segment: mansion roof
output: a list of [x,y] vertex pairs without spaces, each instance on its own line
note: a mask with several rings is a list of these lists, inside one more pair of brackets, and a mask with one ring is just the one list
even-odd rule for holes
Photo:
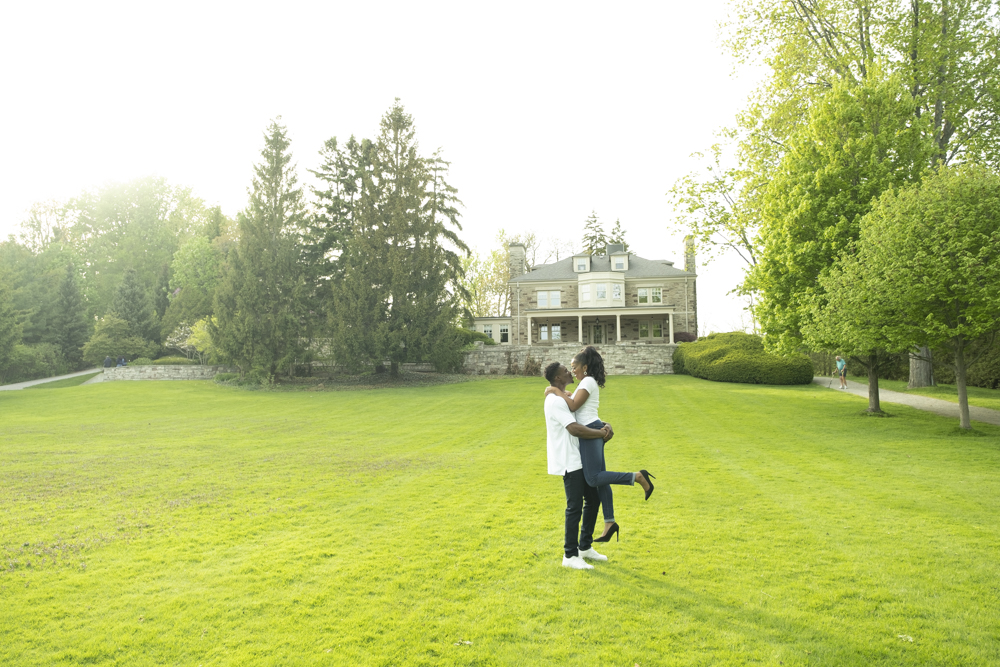
[[695,273],[685,271],[674,267],[672,262],[665,260],[648,260],[629,253],[627,270],[613,271],[610,255],[591,255],[590,260],[590,270],[587,272],[575,273],[573,264],[575,257],[570,257],[550,264],[536,265],[531,271],[511,279],[509,283],[563,281],[572,280],[597,272],[611,272],[623,274],[626,280],[631,279],[696,277]]

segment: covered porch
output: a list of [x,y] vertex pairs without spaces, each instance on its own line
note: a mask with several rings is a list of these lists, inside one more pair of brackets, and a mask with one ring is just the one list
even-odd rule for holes
[[657,307],[597,308],[532,310],[527,313],[527,345],[542,345],[575,341],[582,344],[629,344],[636,343],[659,344],[674,344],[674,305]]

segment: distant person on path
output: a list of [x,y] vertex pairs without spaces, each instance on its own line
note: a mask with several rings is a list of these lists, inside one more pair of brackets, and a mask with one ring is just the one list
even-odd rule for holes
[[[620,528],[615,519],[611,484],[630,485],[638,484],[643,488],[647,501],[654,488],[646,469],[635,472],[607,472],[604,454],[605,439],[580,439],[580,450],[586,483],[597,488],[605,522],[603,534],[594,542],[607,542],[619,533]],[[575,415],[576,421],[593,429],[600,429],[605,424],[599,418],[600,390],[605,384],[606,374],[602,357],[595,347],[588,346],[575,356],[571,364],[571,371],[577,382],[577,389],[572,395],[564,391],[560,392],[553,386],[546,388],[545,393],[561,396]]]
[[112,367],[113,362],[110,356],[106,356],[106,357],[103,363],[104,368],[108,368]]
[[[578,437],[610,439],[613,435],[609,424],[597,430],[578,424],[563,398],[553,394],[547,394],[544,398],[544,410],[547,433],[547,457],[549,474],[562,476],[567,504],[565,512],[565,530],[563,566],[580,570],[594,568],[583,559],[604,561],[608,558],[598,553],[592,548],[593,534],[597,518],[599,500],[597,490],[586,483],[583,472]],[[566,367],[554,361],[545,368],[544,375],[551,385],[563,391],[572,377]],[[576,534],[579,527],[579,540]]]
[[126,366],[125,356],[120,356],[117,361],[117,365],[118,367],[122,367]]
[[846,361],[839,356],[835,357],[837,367],[837,371],[840,379],[840,389],[846,389],[847,386],[846,381]]

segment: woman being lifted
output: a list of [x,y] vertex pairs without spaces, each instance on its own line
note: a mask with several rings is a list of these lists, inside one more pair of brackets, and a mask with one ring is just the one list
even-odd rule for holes
[[[611,472],[606,470],[604,454],[604,441],[600,439],[586,440],[580,439],[580,451],[584,474],[588,484],[597,488],[605,521],[604,533],[594,542],[608,542],[612,536],[619,533],[620,527],[615,520],[611,484],[632,485],[638,483],[644,490],[647,501],[654,489],[651,478],[656,478],[643,469],[637,472]],[[605,372],[603,359],[594,346],[588,346],[574,357],[570,368],[577,382],[576,391],[572,394],[561,392],[554,387],[548,387],[545,393],[556,392],[566,401],[578,423],[596,429],[602,428],[604,424],[598,417],[598,409],[600,401],[600,389],[605,385]]]

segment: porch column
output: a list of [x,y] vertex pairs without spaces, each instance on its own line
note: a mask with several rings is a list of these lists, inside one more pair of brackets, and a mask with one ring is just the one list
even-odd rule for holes
[[583,332],[582,315],[578,315],[578,342],[583,343]]
[[531,325],[532,318],[529,316],[527,316],[527,345],[531,346],[531,340],[532,336]]
[[674,337],[673,313],[668,313],[669,338],[669,342],[671,345],[675,344]]
[[621,326],[620,313],[616,313],[616,328],[617,342],[621,342]]

